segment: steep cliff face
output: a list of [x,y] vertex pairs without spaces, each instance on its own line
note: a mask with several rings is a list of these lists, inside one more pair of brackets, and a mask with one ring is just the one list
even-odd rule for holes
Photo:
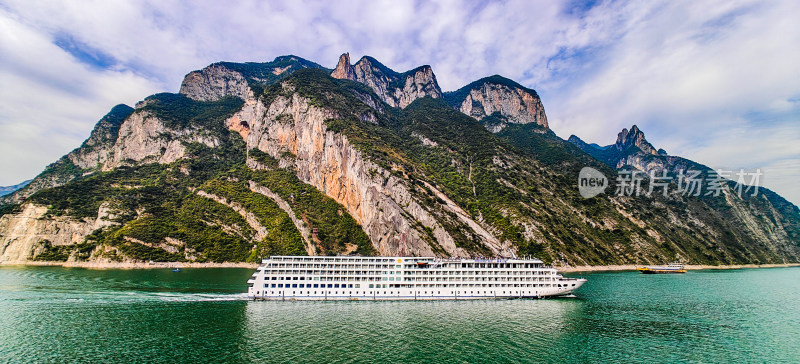
[[[362,153],[351,145],[346,136],[328,131],[324,121],[338,117],[335,112],[317,108],[295,93],[289,97],[279,96],[268,105],[260,103],[246,107],[234,117],[240,120],[246,120],[252,127],[247,141],[248,149],[257,148],[280,160],[282,166],[292,166],[301,180],[314,186],[344,206],[362,227],[370,238],[378,252],[386,256],[409,255],[466,255],[466,251],[457,247],[453,239],[432,214],[420,205],[409,190],[407,183],[364,157]],[[426,239],[426,229],[430,230],[435,242]]]
[[445,98],[451,105],[465,114],[482,121],[491,132],[496,133],[500,131],[510,123],[517,124],[536,124],[546,129],[548,128],[547,118],[541,101],[537,93],[499,75],[495,75],[474,82],[456,91],[448,93]]
[[[702,216],[705,212],[698,210],[690,220],[694,224],[700,225],[718,239],[725,235],[729,239],[743,238],[751,241],[751,245],[760,245],[776,255],[796,255],[797,226],[793,221],[800,216],[800,210],[770,190],[763,188],[742,187],[743,193],[737,192],[736,182],[728,179],[722,180],[719,193],[709,190],[710,181],[718,178],[714,170],[702,164],[677,156],[670,156],[662,149],[656,150],[646,139],[643,132],[634,124],[630,130],[624,128],[619,134],[615,144],[603,147],[593,144],[588,144],[576,136],[571,136],[569,142],[598,159],[617,169],[632,169],[644,172],[638,175],[648,184],[650,173],[662,178],[666,172],[668,193],[671,199],[678,195],[694,194],[723,224],[729,224],[727,230],[707,226]],[[698,184],[690,191],[681,191],[687,188],[687,180],[681,180],[682,176],[692,176]],[[696,209],[698,201],[690,199],[689,210]],[[657,188],[655,193],[663,193],[663,189]],[[649,189],[643,185],[644,192]],[[720,248],[722,252],[728,248]]]
[[139,109],[133,110],[121,122],[110,127],[105,127],[106,122],[101,120],[92,135],[82,146],[66,156],[72,164],[86,173],[90,173],[97,170],[107,171],[125,165],[133,165],[142,163],[157,162],[163,164],[171,163],[185,156],[185,145],[193,143],[201,143],[210,147],[218,146],[219,142],[216,136],[210,135],[204,130],[194,125],[188,125],[184,127],[169,125],[152,110],[153,105],[165,102],[161,97],[156,96],[147,99],[141,103]]
[[108,160],[112,152],[109,147],[115,143],[119,134],[120,128],[125,121],[135,110],[127,105],[117,105],[105,116],[98,122],[87,140],[83,143],[81,147],[68,154],[69,159],[79,168],[88,169],[101,165],[104,161]]
[[398,73],[390,69],[371,57],[362,57],[354,66],[350,65],[349,54],[345,53],[340,58],[337,67],[330,76],[340,79],[350,79],[364,84],[371,88],[384,102],[393,107],[404,108],[417,99],[427,96],[434,98],[442,98],[442,93],[430,66],[422,66],[410,71]]
[[[172,108],[184,107],[193,110],[186,115],[190,119],[207,112],[209,117],[213,117],[220,112],[224,114],[217,121],[222,120],[240,107],[242,101],[227,99],[210,102],[196,102],[179,95],[171,94],[153,95],[138,103],[136,109],[123,105],[118,105],[98,122],[90,136],[82,145],[50,165],[26,187],[8,196],[3,196],[0,202],[18,204],[38,191],[63,185],[77,178],[102,171],[107,171],[123,166],[128,166],[155,162],[163,164],[171,163],[186,156],[186,146],[193,143],[198,143],[211,147],[219,146],[218,134],[209,131],[205,125],[192,124],[191,120],[166,120],[171,117]],[[225,129],[221,124],[216,129]]]
[[399,107],[404,108],[417,99],[427,96],[434,98],[442,98],[442,93],[437,82],[434,74],[430,66],[425,65],[410,71],[404,74],[404,79],[401,77],[403,83],[401,88],[397,87],[394,91],[394,99],[396,99]]

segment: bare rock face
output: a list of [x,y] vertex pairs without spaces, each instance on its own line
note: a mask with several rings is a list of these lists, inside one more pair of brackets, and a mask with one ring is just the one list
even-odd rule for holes
[[[327,130],[325,120],[337,117],[332,111],[320,108],[294,93],[291,97],[279,96],[267,106],[260,102],[246,103],[244,108],[233,117],[247,122],[252,128],[247,138],[247,149],[258,148],[279,160],[279,166],[292,166],[301,181],[311,184],[342,205],[362,227],[379,253],[386,256],[409,255],[468,255],[466,251],[456,246],[454,239],[438,221],[433,212],[420,204],[412,194],[406,180],[393,175],[367,158],[349,142],[347,137]],[[475,229],[475,235],[482,237],[487,247],[498,254],[502,254],[498,240],[472,220],[466,227]],[[448,205],[443,208],[457,212],[462,212],[457,207]],[[433,240],[425,234],[424,228],[430,229]]]
[[391,106],[404,108],[416,99],[428,96],[435,98],[442,98],[442,93],[430,66],[422,66],[410,71],[400,74],[386,67],[371,57],[362,57],[353,67],[356,81],[368,86],[385,102]]
[[108,204],[101,204],[97,220],[78,220],[64,216],[46,216],[47,207],[26,202],[22,207],[22,211],[17,214],[0,216],[0,263],[8,264],[28,261],[35,253],[39,243],[46,240],[54,246],[75,244],[83,242],[84,238],[96,229],[112,224],[113,213]]
[[480,120],[496,113],[501,116],[501,120],[486,125],[489,130],[495,133],[501,131],[508,123],[521,124],[534,123],[548,129],[548,122],[542,102],[534,91],[521,86],[510,80],[497,76],[493,76],[475,82],[456,92],[465,95],[462,100],[456,100],[456,107],[463,113]]
[[[636,147],[646,154],[655,155],[661,155],[645,138],[644,133],[634,124],[630,130],[630,131],[624,128],[622,130],[618,135],[615,145],[616,148],[621,151],[626,151],[630,148],[635,146]],[[662,150],[661,150],[665,156],[666,152]]]
[[110,156],[101,162],[102,170],[109,170],[127,164],[132,161],[139,163],[157,162],[163,164],[171,163],[185,157],[185,143],[196,142],[202,143],[210,147],[215,147],[219,145],[219,141],[214,137],[206,135],[198,130],[187,129],[179,130],[169,128],[165,126],[164,122],[147,111],[140,110],[131,115],[119,129],[119,135],[111,150]]
[[[3,197],[3,203],[20,203],[37,191],[66,184],[78,176],[90,174],[99,171],[108,171],[121,166],[156,162],[163,164],[169,164],[185,157],[186,153],[185,144],[195,142],[216,148],[219,144],[217,137],[209,134],[203,130],[196,127],[177,129],[167,127],[163,121],[148,111],[140,109],[132,112],[112,126],[101,120],[81,147],[77,148],[49,166],[27,186],[11,195]],[[229,127],[246,135],[249,129],[240,123]]]
[[427,96],[434,98],[442,98],[442,93],[431,67],[426,65],[411,71],[405,76],[403,87],[394,89],[394,99],[396,99],[399,107],[404,108],[410,104],[415,100]]
[[337,66],[331,74],[332,77],[339,79],[343,79],[356,80],[354,68],[350,63],[349,53],[345,53],[340,56]]
[[180,88],[180,93],[192,99],[199,101],[215,101],[227,96],[235,96],[245,99],[252,96],[252,92],[249,87],[246,78],[240,72],[234,71],[220,64],[213,64],[201,70],[191,72],[185,76]]

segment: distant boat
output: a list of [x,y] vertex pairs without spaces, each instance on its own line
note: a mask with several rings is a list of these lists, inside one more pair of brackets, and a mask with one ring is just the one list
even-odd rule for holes
[[182,271],[178,268],[171,270],[174,272],[178,272]]
[[682,273],[686,273],[686,270],[683,264],[679,263],[670,263],[666,266],[647,266],[636,269],[641,273],[646,274],[667,274]]

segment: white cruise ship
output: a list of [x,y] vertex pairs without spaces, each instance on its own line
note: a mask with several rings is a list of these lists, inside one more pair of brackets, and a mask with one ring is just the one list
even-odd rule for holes
[[562,277],[557,271],[537,259],[442,259],[430,257],[373,257],[351,256],[272,256],[262,262],[248,282],[248,295],[251,299],[272,300],[429,300],[454,299],[535,298],[569,295],[583,285],[587,280]]

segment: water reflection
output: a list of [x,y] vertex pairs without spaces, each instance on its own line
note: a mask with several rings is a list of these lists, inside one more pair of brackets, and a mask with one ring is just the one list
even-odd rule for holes
[[550,343],[557,342],[560,336],[570,331],[571,322],[583,303],[576,299],[552,299],[545,300],[408,301],[310,302],[247,302],[248,345],[252,354],[246,359],[253,360],[267,356],[277,361],[320,361],[319,353],[325,353],[325,361],[346,362],[367,358],[377,361],[447,361],[451,359],[461,361],[490,361],[503,358],[534,359],[547,353]]

